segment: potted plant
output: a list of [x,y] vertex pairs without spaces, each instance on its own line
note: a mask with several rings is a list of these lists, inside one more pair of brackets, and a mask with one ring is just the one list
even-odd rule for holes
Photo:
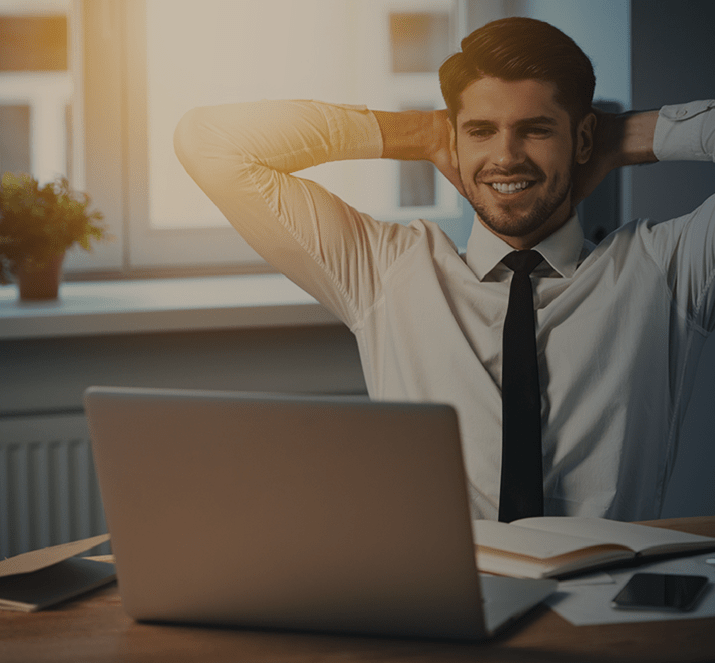
[[18,281],[21,299],[52,299],[57,297],[62,263],[66,250],[76,244],[87,250],[91,250],[91,240],[101,240],[107,236],[101,211],[89,211],[91,201],[88,195],[72,191],[66,178],[60,178],[43,186],[30,174],[4,172],[0,186],[0,283],[7,284],[13,275]]

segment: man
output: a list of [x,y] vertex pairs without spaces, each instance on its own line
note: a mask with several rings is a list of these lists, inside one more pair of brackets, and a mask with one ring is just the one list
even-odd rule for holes
[[[547,515],[582,515],[634,520],[659,517],[700,350],[715,321],[715,196],[689,215],[665,223],[635,222],[622,227],[596,247],[586,243],[573,207],[613,168],[663,159],[712,159],[715,152],[715,102],[699,102],[648,113],[596,116],[591,108],[594,80],[591,64],[573,41],[546,23],[518,18],[490,23],[463,40],[462,51],[445,62],[439,73],[447,111],[394,113],[312,102],[267,102],[196,109],[185,116],[176,131],[176,151],[185,168],[249,243],[271,263],[338,315],[356,335],[369,393],[378,399],[439,401],[453,404],[459,412],[474,517],[500,518],[501,469],[511,462],[502,451],[502,434],[520,415],[502,416],[502,340],[513,273],[509,253],[534,249],[540,262],[530,272],[536,336],[538,463],[538,483],[544,494],[538,507]],[[464,256],[434,223],[418,219],[407,227],[378,221],[354,209],[319,186],[290,174],[326,160],[382,158],[431,160],[471,203],[477,214]],[[505,491],[521,481],[507,478]]]

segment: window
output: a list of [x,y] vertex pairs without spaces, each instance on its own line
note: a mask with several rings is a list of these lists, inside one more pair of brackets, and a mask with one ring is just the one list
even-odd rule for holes
[[73,171],[76,163],[72,127],[72,113],[74,82],[69,67],[68,38],[68,2],[37,2],[17,0],[0,0],[0,170],[32,172],[39,179],[45,181],[63,175],[78,177],[79,173]]
[[[71,111],[56,112],[53,134],[74,142],[64,153],[63,168],[73,170],[73,184],[89,193],[109,224],[116,241],[98,246],[92,254],[72,253],[65,264],[68,270],[140,274],[170,269],[266,270],[264,262],[248,247],[182,169],[173,152],[172,135],[180,116],[193,106],[268,98],[311,98],[348,103],[362,103],[385,110],[441,107],[436,68],[457,46],[464,29],[464,0],[110,0],[57,0],[54,12],[67,20],[69,69],[64,72]],[[472,216],[455,190],[428,165],[374,161],[326,164],[300,174],[317,180],[357,207],[385,220],[407,221],[419,217],[439,221],[458,243],[465,244]],[[18,100],[0,110],[1,119],[18,126],[28,123],[28,112]],[[13,147],[18,154],[28,150],[21,145]],[[60,121],[66,124],[64,134],[57,128]]]

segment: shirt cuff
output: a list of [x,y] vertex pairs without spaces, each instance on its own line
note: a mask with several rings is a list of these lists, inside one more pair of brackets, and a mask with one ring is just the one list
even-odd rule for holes
[[338,104],[330,104],[322,102],[315,102],[320,106],[327,120],[330,130],[330,141],[331,149],[330,160],[365,159],[381,158],[383,149],[382,137],[377,120],[372,112],[365,106]]
[[660,161],[671,160],[706,161],[715,160],[715,100],[701,100],[679,105],[671,105],[661,108],[655,131],[653,147],[655,155]]

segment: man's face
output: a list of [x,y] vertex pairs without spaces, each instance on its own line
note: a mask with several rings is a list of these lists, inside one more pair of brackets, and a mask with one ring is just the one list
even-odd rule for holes
[[516,249],[530,248],[562,226],[570,217],[572,210],[571,190],[573,168],[576,163],[585,163],[590,156],[592,125],[584,121],[573,131],[568,112],[554,100],[556,89],[553,84],[531,79],[512,82],[494,78],[484,78],[469,85],[462,94],[462,107],[457,116],[452,138],[452,156],[454,165],[458,168],[467,197],[485,226]]

